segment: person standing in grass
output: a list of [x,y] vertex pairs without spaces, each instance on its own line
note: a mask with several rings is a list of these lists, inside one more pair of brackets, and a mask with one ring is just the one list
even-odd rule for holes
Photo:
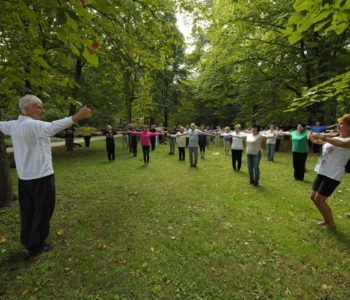
[[294,170],[294,176],[295,180],[299,181],[303,181],[306,168],[305,169],[306,164],[308,149],[308,140],[310,135],[310,131],[306,130],[306,123],[301,123],[297,125],[297,130],[288,132],[280,131],[280,134],[286,135],[290,135],[292,139],[293,166]]
[[115,132],[113,130],[111,125],[107,125],[106,130],[105,136],[106,138],[106,143],[107,157],[109,161],[109,162],[113,162],[115,159],[115,138],[114,140]]
[[322,150],[322,154],[315,168],[317,175],[314,181],[310,197],[313,202],[323,217],[323,221],[318,224],[322,225],[325,228],[330,229],[335,228],[335,224],[331,209],[326,202],[327,198],[332,195],[332,194],[343,178],[345,173],[345,166],[350,158],[350,114],[345,114],[344,116],[338,119],[339,128],[338,129],[339,135],[337,137],[325,134],[311,134],[310,139],[314,144],[323,145]]
[[143,127],[143,131],[141,132],[134,131],[130,132],[131,136],[139,136],[140,138],[140,142],[142,147],[143,153],[144,164],[147,165],[149,164],[149,155],[151,143],[150,138],[153,136],[160,136],[164,134],[165,133],[158,133],[160,132],[152,133],[154,132],[149,132],[149,129],[147,125],[144,125]]
[[221,135],[223,138],[224,148],[224,152],[226,156],[228,156],[230,151],[231,141],[230,131],[231,131],[229,126],[225,127],[223,133],[222,131]]
[[199,135],[203,135],[210,136],[210,133],[207,133],[197,129],[195,123],[191,123],[189,130],[187,131],[187,135],[189,139],[188,144],[189,153],[190,161],[190,166],[193,167],[197,167],[198,157],[198,137]]
[[[156,142],[156,136],[151,136],[150,140],[151,142],[151,150],[153,151],[155,150]],[[154,124],[152,125],[151,126],[151,127],[149,131],[153,133],[157,132],[156,127],[156,125]]]
[[230,135],[232,139],[231,151],[232,157],[232,166],[234,171],[240,171],[242,162],[243,146],[243,140],[246,139],[247,135],[245,132],[242,132],[242,129],[240,124],[236,124],[234,127],[234,131],[230,133]]
[[180,161],[184,161],[185,159],[186,138],[186,134],[185,129],[183,126],[180,126],[179,132],[178,132],[174,135],[173,135],[176,139],[176,143],[178,147],[179,159]]
[[176,126],[174,126],[170,129],[169,140],[169,155],[173,155],[175,154],[176,138],[175,136],[177,132],[177,130]]
[[84,140],[85,146],[86,148],[90,147],[90,142],[92,134],[94,130],[94,128],[90,127],[87,123],[83,126],[85,127],[80,128],[80,130],[82,133]]
[[[199,135],[198,138],[198,142],[200,153],[201,158],[204,159],[205,157],[205,151],[207,144],[207,137],[211,137],[207,135]],[[204,128],[204,126],[201,127],[202,132],[207,132]]]
[[262,134],[267,137],[266,146],[267,154],[267,158],[268,162],[274,162],[275,147],[276,147],[277,136],[278,132],[275,129],[275,124],[273,123],[271,123],[269,129]]
[[[310,129],[312,133],[324,133],[329,129],[333,128],[337,125],[336,124],[328,126],[321,126],[321,123],[318,119],[315,123],[315,125],[311,125],[307,126],[307,129]],[[319,145],[316,143],[312,143],[312,148],[314,156],[315,155],[319,155],[320,149],[320,145]]]
[[131,132],[136,131],[136,129],[132,124],[130,127],[130,132],[128,132],[129,136],[130,150],[131,153],[133,153],[133,157],[136,157],[137,155],[137,149],[138,139],[137,135],[131,135]]
[[266,137],[260,134],[260,126],[255,124],[252,127],[251,133],[248,134],[246,140],[246,145],[247,161],[248,169],[250,180],[250,184],[257,186],[259,185],[260,175],[260,170],[261,150],[261,146]]
[[71,158],[73,156],[74,144],[74,135],[75,129],[73,124],[72,126],[71,126],[65,130],[65,145],[67,150],[70,154]]
[[50,250],[52,246],[45,242],[49,234],[50,220],[53,214],[55,205],[55,182],[53,169],[50,137],[70,126],[75,122],[88,118],[91,114],[91,110],[86,107],[82,108],[79,112],[72,116],[51,122],[42,121],[44,114],[43,103],[39,98],[33,95],[26,95],[19,100],[19,107],[22,113],[17,120],[0,122],[0,129],[3,133],[12,137],[16,166],[18,177],[18,191],[21,225],[21,230],[20,237],[28,258]]

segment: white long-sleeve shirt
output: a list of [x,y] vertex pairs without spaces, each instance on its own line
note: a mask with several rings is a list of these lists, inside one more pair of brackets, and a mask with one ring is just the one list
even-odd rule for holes
[[17,173],[20,180],[29,180],[41,178],[50,175],[54,173],[53,169],[50,137],[73,124],[72,117],[69,117],[51,122],[46,122],[26,116],[20,115],[17,120],[0,122],[0,129],[3,133],[12,137]]

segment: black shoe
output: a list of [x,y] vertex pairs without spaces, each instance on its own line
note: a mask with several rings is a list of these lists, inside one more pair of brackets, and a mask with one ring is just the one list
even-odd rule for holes
[[250,180],[250,184],[254,184],[254,181],[252,180]]
[[257,181],[253,183],[255,187],[256,186],[259,186],[259,182]]
[[50,251],[52,248],[51,244],[45,243],[39,248],[26,249],[25,257],[26,259],[30,259],[35,257],[41,254],[41,253]]
[[47,252],[51,250],[52,248],[51,244],[47,243],[44,243],[41,248],[41,252]]

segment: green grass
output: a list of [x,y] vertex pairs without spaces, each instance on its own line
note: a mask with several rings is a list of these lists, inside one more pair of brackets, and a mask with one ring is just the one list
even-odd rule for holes
[[[338,226],[335,232],[326,231],[318,227],[319,214],[309,199],[310,186],[315,174],[311,170],[306,175],[305,182],[294,182],[290,153],[276,153],[276,163],[269,164],[263,159],[261,163],[261,187],[249,186],[245,158],[241,173],[232,172],[230,157],[223,156],[223,149],[211,147],[197,169],[189,167],[187,152],[186,162],[179,162],[177,156],[168,156],[168,146],[160,146],[151,155],[149,167],[143,167],[140,151],[137,159],[122,150],[118,141],[117,160],[108,164],[103,141],[97,141],[89,150],[81,148],[74,152],[75,157],[70,158],[63,147],[54,149],[54,160],[57,194],[57,201],[49,240],[54,246],[53,250],[30,261],[24,260],[19,239],[19,215],[17,203],[0,211],[0,299],[131,299],[350,299],[350,205],[349,201],[350,179],[348,174],[329,201]],[[316,162],[316,157],[309,157],[307,164],[308,169],[312,170]]]

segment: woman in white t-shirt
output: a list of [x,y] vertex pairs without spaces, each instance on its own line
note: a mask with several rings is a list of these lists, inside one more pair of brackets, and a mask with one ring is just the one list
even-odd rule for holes
[[311,134],[311,142],[318,144],[323,145],[322,154],[315,168],[317,175],[313,184],[312,191],[310,197],[324,218],[319,224],[328,229],[336,228],[331,209],[326,202],[327,199],[333,192],[340,183],[344,176],[345,172],[345,166],[350,157],[350,114],[347,114],[338,119],[339,128],[338,128],[339,136],[335,137],[325,134]]
[[242,129],[240,124],[236,124],[234,127],[234,131],[228,134],[232,139],[231,149],[232,159],[232,166],[234,171],[240,171],[242,162],[243,146],[243,141],[247,136],[248,135],[240,130]]
[[260,126],[255,124],[252,127],[252,131],[247,136],[246,142],[246,146],[247,162],[250,180],[250,184],[257,186],[259,185],[260,175],[260,168],[259,168],[261,157],[261,146],[266,137],[260,134]]

